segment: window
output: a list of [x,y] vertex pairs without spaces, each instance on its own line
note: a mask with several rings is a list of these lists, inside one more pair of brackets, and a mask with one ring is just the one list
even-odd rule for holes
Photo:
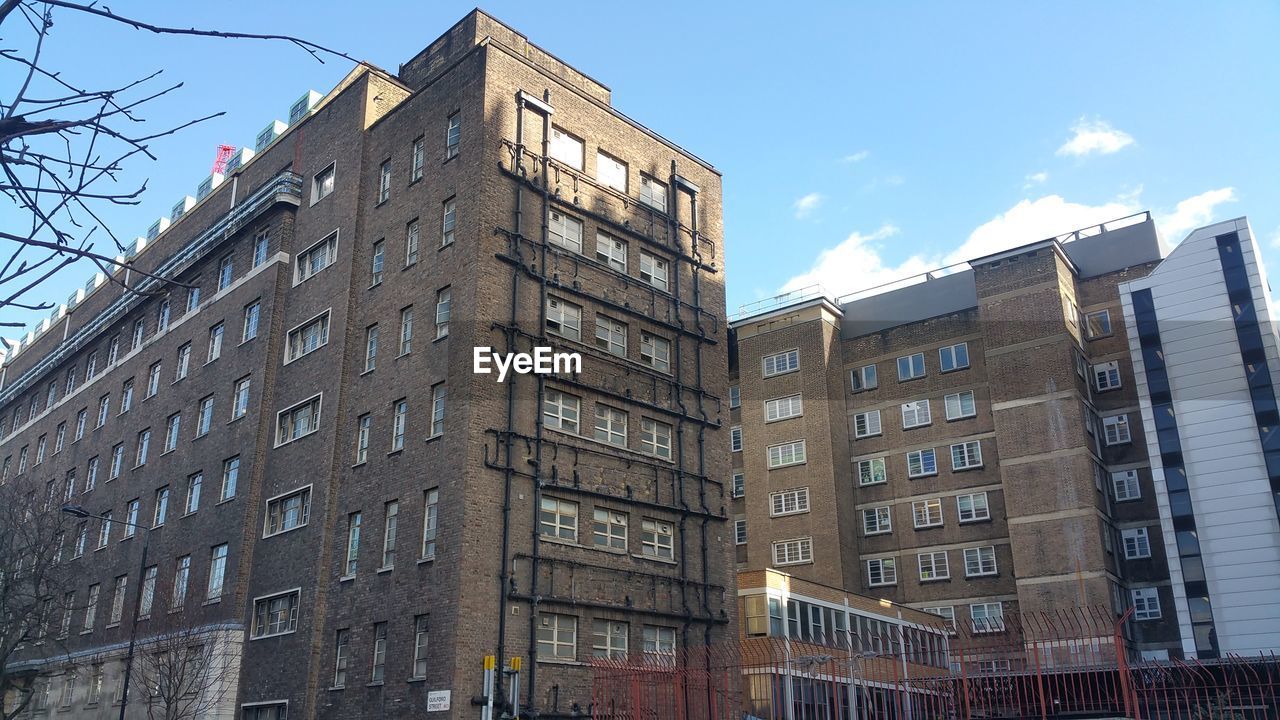
[[627,243],[597,230],[596,256],[597,260],[622,273],[627,273]]
[[602,619],[595,619],[593,623],[592,638],[593,656],[608,658],[625,658],[627,654],[627,648],[629,629],[629,623]]
[[964,549],[964,554],[966,577],[970,577],[994,575],[998,572],[994,545]]
[[796,349],[766,356],[762,360],[762,377],[769,377],[796,371],[799,367],[798,356],[800,352]]
[[181,416],[180,413],[169,416],[167,421],[163,452],[169,452],[175,449],[178,441]]
[[456,201],[453,197],[443,202],[442,207],[442,224],[441,247],[445,247],[451,245],[454,241],[457,222],[457,216]]
[[549,154],[553,159],[578,170],[583,170],[583,141],[579,138],[558,127],[553,126],[549,146]]
[[233,256],[230,253],[222,258],[219,264],[218,279],[217,289],[220,291],[230,286],[234,276]]
[[956,499],[959,520],[961,523],[972,522],[990,519],[990,513],[987,492],[958,495]]
[[85,488],[84,492],[88,492],[94,489],[96,485],[99,463],[99,458],[95,456],[89,459],[87,467]]
[[298,253],[295,269],[295,284],[305,281],[331,265],[336,259],[336,255],[338,239],[338,231],[336,230],[317,243]]
[[641,331],[641,350],[640,357],[642,362],[661,372],[670,372],[670,355],[671,349],[669,340],[644,331]]
[[419,137],[413,141],[411,152],[411,183],[422,179],[425,159],[425,141],[423,137]]
[[434,559],[436,552],[436,543],[438,528],[438,510],[439,496],[438,489],[431,489],[424,492],[424,517],[421,559]]
[[958,393],[945,395],[945,402],[946,416],[947,420],[954,420],[976,416],[976,408],[974,394],[971,390]]
[[920,450],[907,453],[908,478],[914,478],[928,476],[937,474],[937,467],[935,450],[930,448]]
[[369,372],[376,369],[376,363],[378,348],[378,340],[379,330],[377,324],[366,327],[365,340],[365,353],[364,372]]
[[1131,439],[1128,418],[1127,414],[1121,414],[1102,418],[1102,423],[1104,431],[1105,443],[1108,446],[1130,443]]
[[418,220],[415,219],[407,224],[406,229],[405,260],[405,266],[408,267],[417,263],[419,259],[420,233],[420,225]]
[[920,609],[924,612],[933,614],[943,618],[943,627],[950,633],[955,633],[956,631],[954,606],[938,606],[936,607],[924,607]]
[[110,530],[112,522],[110,512],[106,512],[102,514],[102,519],[100,523],[97,545],[97,549],[105,548],[109,542]]
[[137,437],[135,459],[135,467],[144,465],[147,460],[151,433],[150,429],[145,429],[139,433]]
[[580,254],[582,253],[582,232],[583,226],[581,221],[558,212],[550,211],[550,223],[548,227],[548,238],[551,243]]
[[554,297],[549,297],[546,318],[546,329],[551,333],[574,340],[580,340],[581,320],[581,308],[577,306]]
[[981,467],[982,463],[981,449],[979,441],[970,441],[950,446],[953,471]]
[[186,343],[179,348],[177,358],[175,377],[175,382],[179,381],[187,377],[189,371],[191,354],[192,350],[191,343]]
[[447,389],[445,383],[439,383],[433,387],[432,413],[430,431],[430,437],[437,437],[443,435],[444,427],[445,413],[447,394]]
[[335,649],[335,669],[333,687],[338,688],[345,687],[349,662],[351,635],[349,629],[339,629],[336,634]]
[[85,632],[93,631],[96,617],[96,608],[100,591],[100,585],[94,584],[89,587],[88,591],[88,595],[85,608],[84,625]]
[[371,417],[368,413],[359,417],[357,421],[357,436],[355,464],[358,465],[367,462],[370,437],[371,423]]
[[868,412],[855,414],[854,418],[855,438],[865,438],[880,435],[882,430],[880,410],[876,409]]
[[428,617],[424,615],[417,615],[414,620],[414,650],[412,672],[412,679],[425,679],[428,667],[427,651],[428,647]]
[[384,540],[380,570],[388,569],[394,567],[396,551],[396,539],[398,520],[398,501],[390,501],[384,505]]
[[437,291],[436,303],[435,328],[435,334],[437,340],[448,336],[451,308],[451,291],[448,286]]
[[208,396],[200,400],[197,420],[196,437],[201,437],[209,433],[214,412],[214,396]]
[[174,581],[172,588],[171,608],[180,608],[185,604],[189,583],[191,564],[191,555],[186,555],[176,559]]
[[373,243],[372,247],[370,271],[370,288],[383,282],[385,254],[385,241],[379,240]]
[[925,372],[924,357],[923,353],[917,353],[909,356],[899,357],[897,360],[899,382],[925,376]]
[[254,603],[254,620],[251,636],[255,639],[294,632],[297,627],[300,591],[295,590],[282,594],[256,599]]
[[643,629],[643,652],[651,654],[666,655],[675,655],[676,634],[674,628],[668,627],[646,625]]
[[165,486],[158,489],[155,494],[155,504],[153,522],[153,527],[160,526],[166,522],[170,493],[169,486]]
[[737,471],[732,474],[732,493],[733,497],[738,498],[745,496],[745,478],[744,473],[740,471]]
[[355,575],[358,564],[358,557],[362,523],[362,513],[358,511],[348,514],[348,528],[346,548],[345,571],[344,576],[349,577]]
[[640,255],[640,276],[641,280],[662,291],[667,291],[669,286],[669,264],[667,260],[642,251]]
[[673,525],[668,522],[650,518],[643,518],[642,525],[641,542],[643,555],[664,560],[674,560],[674,536]]
[[145,335],[145,325],[144,320],[140,319],[134,323],[131,341],[131,350],[135,350],[142,346]]
[[1092,365],[1092,371],[1096,390],[1100,392],[1120,388],[1121,384],[1118,361],[1112,361],[1105,363]]
[[891,511],[890,506],[879,506],[881,507],[869,508],[862,510],[864,535],[873,535],[892,532]]
[[597,507],[593,512],[593,541],[595,546],[620,550],[627,550],[628,528],[628,514]]
[[447,122],[446,143],[446,159],[452,158],[458,155],[460,150],[460,113],[455,113],[450,115]]
[[912,502],[912,506],[915,529],[943,526],[943,517],[941,499],[935,498]]
[[403,450],[404,446],[407,420],[407,400],[403,399],[396,401],[393,405],[393,413],[392,434],[391,451]]
[[121,399],[120,414],[124,414],[131,409],[134,389],[134,380],[131,378],[123,382]]
[[189,515],[198,511],[200,502],[202,483],[203,478],[202,473],[198,472],[188,477],[187,493],[185,507],[185,514]]
[[[189,313],[197,310],[200,300],[200,288],[197,286],[189,289],[187,301],[186,310]],[[194,284],[199,282],[199,278],[189,281]]]
[[747,520],[740,516],[735,518],[734,523],[735,545],[747,545]]
[[413,308],[410,306],[400,310],[400,341],[399,354],[404,355],[412,352],[413,328]]
[[597,313],[595,320],[595,345],[605,351],[625,358],[627,350],[627,325],[621,322]]
[[252,260],[252,267],[256,268],[266,262],[269,246],[270,233],[269,229],[262,229],[255,236]]
[[863,486],[881,484],[887,482],[886,464],[884,458],[874,458],[872,459],[860,460],[857,465],[859,485]]
[[63,449],[65,445],[66,423],[62,422],[57,425],[55,436],[54,454],[60,453]]
[[321,405],[321,397],[317,396],[291,408],[279,412],[277,416],[277,426],[276,447],[288,443],[315,432],[319,429]]
[[767,447],[768,468],[773,469],[806,462],[806,449],[804,440],[801,440]]
[[808,563],[812,562],[812,539],[808,537],[782,541],[772,543],[773,565],[780,566]]
[[140,513],[140,499],[135,498],[126,504],[126,516],[125,520],[126,524],[124,531],[124,538],[131,538],[136,534]]
[[1110,335],[1112,331],[1109,310],[1104,310],[1088,313],[1085,320],[1088,339],[1092,339]]
[[166,298],[159,303],[157,314],[157,334],[163,333],[168,329],[171,316],[171,306],[170,301]]
[[1161,612],[1158,589],[1153,587],[1133,588],[1131,592],[1132,603],[1134,608],[1134,619],[1138,621],[1152,620],[1161,618]]
[[878,387],[877,366],[874,364],[870,364],[851,371],[851,386],[854,392],[865,390],[869,390]]
[[733,426],[731,429],[731,433],[730,437],[731,441],[731,452],[741,452],[743,449],[743,430],[741,426]]
[[895,585],[897,581],[896,562],[894,558],[884,558],[867,560],[867,581],[869,586],[882,586]]
[[640,437],[640,451],[660,458],[671,459],[672,455],[672,425],[647,418],[642,418]]
[[232,419],[243,417],[247,414],[249,403],[249,394],[251,382],[251,377],[244,377],[237,381],[234,387],[233,396],[233,404]]
[[40,435],[37,441],[37,450],[34,464],[37,465],[41,464],[45,458],[47,443],[47,435]]
[[901,405],[902,421],[902,425],[904,429],[909,429],[924,426],[931,424],[931,412],[929,400],[925,399],[923,400],[909,402]]
[[803,409],[801,395],[797,394],[791,396],[765,401],[765,418],[766,422],[786,419],[802,415]]
[[1140,499],[1141,493],[1137,470],[1128,470],[1111,473],[1111,478],[1116,501],[1126,501]]
[[329,335],[330,312],[326,311],[319,316],[294,329],[288,333],[286,362],[291,362],[318,349],[328,343]]
[[780,516],[808,512],[810,508],[809,503],[809,492],[807,487],[771,493],[770,497],[770,516]]
[[115,578],[113,591],[112,604],[109,616],[109,625],[115,625],[119,623],[123,616],[123,610],[128,581],[128,576],[119,576]]
[[602,151],[597,150],[596,175],[601,184],[624,193],[627,193],[627,185],[628,175],[626,163]]
[[741,402],[740,391],[740,386],[734,385],[729,387],[729,406],[731,409],[739,407]]
[[102,396],[99,401],[97,417],[95,423],[95,428],[100,428],[104,426],[109,413],[110,401],[110,396],[108,394]]
[[153,565],[144,569],[141,594],[138,615],[139,619],[145,618],[150,616],[154,604],[158,567]]
[[578,507],[576,503],[543,496],[541,500],[540,509],[540,535],[577,542],[577,533]]
[[537,650],[539,659],[564,660],[574,660],[576,656],[576,640],[577,620],[575,616],[547,613],[539,613],[537,635]]
[[940,371],[945,372],[961,369],[969,367],[969,361],[967,343],[960,343],[955,345],[943,347],[939,349],[939,353]]
[[257,338],[260,313],[260,302],[256,301],[244,307],[244,312],[242,336],[242,343]]
[[1147,527],[1121,530],[1121,536],[1126,559],[1139,559],[1152,557]]
[[382,163],[379,170],[378,197],[377,203],[381,203],[387,201],[390,196],[392,170],[391,161],[387,160]]
[[243,706],[243,720],[286,720],[288,712],[288,707],[287,703],[268,703],[264,704],[259,704]]
[[211,362],[216,360],[220,357],[224,332],[224,327],[223,323],[219,323],[210,328],[209,333],[208,351],[207,362]]
[[666,213],[667,207],[667,185],[645,174],[640,175],[640,194],[639,198],[642,203],[660,212]]
[[594,439],[621,447],[627,447],[627,414],[623,411],[603,405],[597,403],[595,410]]
[[331,194],[334,188],[335,174],[335,168],[332,164],[315,175],[313,179],[312,195],[311,204],[315,203]]
[[310,500],[310,486],[269,500],[268,499],[264,538],[305,526],[309,522]]
[[152,364],[149,368],[148,380],[146,394],[146,398],[154,397],[158,392],[160,383],[161,371],[161,363],[157,362]]
[[580,398],[552,389],[547,389],[544,398],[543,417],[545,426],[550,428],[572,433],[579,433]]
[[236,497],[236,484],[239,477],[239,455],[223,461],[223,493],[221,493],[221,500],[230,500],[230,498]]
[[918,562],[919,578],[921,582],[936,580],[949,579],[949,573],[948,554],[944,551],[922,553],[918,554]]
[[228,550],[228,545],[223,544],[211,547],[210,560],[210,567],[206,595],[207,599],[213,599],[221,597],[223,591]]

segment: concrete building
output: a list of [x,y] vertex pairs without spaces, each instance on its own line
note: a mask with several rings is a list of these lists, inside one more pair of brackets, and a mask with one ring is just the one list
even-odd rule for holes
[[[1163,252],[1153,221],[1146,213],[1027,245],[839,300],[802,294],[749,308],[733,321],[731,438],[738,569],[781,568],[795,577],[931,611],[972,633],[999,632],[1015,613],[1053,613],[1065,607],[1108,607],[1120,614],[1133,607],[1129,645],[1151,658],[1185,655],[1192,649],[1181,580],[1166,558],[1175,557],[1175,525],[1166,519],[1168,503],[1156,446],[1145,376],[1135,372],[1134,325],[1126,288],[1160,282]],[[1268,532],[1275,532],[1275,517],[1258,518]],[[1265,552],[1274,559],[1278,547],[1272,540]],[[1179,248],[1165,265],[1190,251]]]
[[[474,11],[393,73],[362,64],[327,94],[309,93],[258,136],[254,153],[238,153],[225,176],[213,175],[140,245],[130,268],[96,280],[4,362],[0,385],[4,478],[144,529],[85,519],[62,539],[76,576],[62,640],[25,649],[21,662],[43,677],[31,717],[111,717],[132,617],[139,616],[142,653],[171,616],[221,633],[234,686],[201,716],[263,720],[374,717],[478,718],[485,656],[522,657],[520,705],[530,716],[577,717],[590,712],[590,658],[627,652],[658,654],[736,638],[733,563],[727,512],[727,367],[720,177],[715,168],[610,107],[610,90],[480,11]],[[475,348],[528,353],[541,346],[580,354],[582,371],[497,377],[473,372]],[[129,714],[144,718],[146,705],[134,689]],[[498,708],[511,681],[499,675]],[[141,578],[143,535],[151,547]]]

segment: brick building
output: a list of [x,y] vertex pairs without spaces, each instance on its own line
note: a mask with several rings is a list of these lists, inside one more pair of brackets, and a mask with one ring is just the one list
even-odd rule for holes
[[1153,221],[1145,214],[983,257],[906,282],[834,301],[819,294],[752,308],[732,322],[731,434],[737,559],[740,570],[779,568],[799,578],[935,612],[973,632],[998,631],[1016,613],[1053,613],[1064,607],[1134,608],[1131,646],[1151,657],[1182,654],[1159,513],[1118,286],[1149,274],[1163,256]]
[[[530,715],[571,718],[590,711],[588,659],[630,651],[660,654],[736,636],[728,502],[727,391],[720,178],[715,168],[611,108],[608,89],[477,10],[393,73],[362,64],[327,94],[310,93],[213,178],[151,230],[126,270],[94,280],[4,361],[0,395],[4,482],[30,484],[55,500],[149,527],[131,530],[88,517],[64,538],[77,576],[62,641],[28,648],[22,661],[43,676],[31,716],[110,717],[131,618],[137,613],[142,650],[170,610],[217,633],[235,683],[208,718],[419,717],[432,697],[439,718],[479,717],[483,656],[523,657],[521,705]],[[496,378],[472,373],[474,347],[528,353],[535,345],[581,353],[581,372]],[[145,707],[134,690],[129,714],[143,718]],[[142,534],[149,542],[148,568],[140,574]],[[144,608],[134,607],[132,589],[142,582]],[[125,294],[116,280],[156,294]]]

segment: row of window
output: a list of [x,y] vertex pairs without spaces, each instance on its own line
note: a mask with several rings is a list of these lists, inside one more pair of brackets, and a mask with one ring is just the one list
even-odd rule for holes
[[[551,334],[581,343],[583,307],[555,297],[548,297],[547,303],[545,328]],[[597,313],[595,319],[594,345],[601,350],[620,357],[628,357],[629,335],[628,324],[611,317]],[[660,372],[671,373],[671,339],[646,330],[639,330],[639,362]]]
[[[966,578],[990,576],[998,574],[995,546],[981,546],[972,548],[963,548],[962,553]],[[919,581],[923,583],[932,581],[945,580],[951,578],[948,551],[931,551],[919,553],[917,559]],[[881,558],[866,560],[867,582],[869,586],[889,586],[898,584],[897,558]]]
[[[389,625],[386,621],[372,624],[368,629],[372,637],[368,685],[383,684],[386,680],[386,666],[391,639]],[[331,689],[337,690],[347,687],[353,676],[352,651],[355,630],[351,628],[337,629],[335,636],[334,671]],[[418,615],[413,618],[411,643],[412,653],[409,680],[421,680],[426,678],[429,662],[427,653],[429,645],[429,615]],[[275,622],[286,626],[293,617],[296,624],[296,614],[290,614],[297,596],[295,592],[288,595],[264,601],[264,622]],[[272,604],[278,606],[273,612]]]
[[[977,633],[999,632],[1005,629],[1003,614],[1003,604],[999,602],[974,603],[968,606],[972,632]],[[955,606],[934,606],[921,608],[922,612],[927,612],[943,618],[945,627],[951,632],[956,632]]]
[[[443,161],[447,162],[460,154],[461,124],[460,114],[455,112],[447,118]],[[425,156],[425,136],[419,136],[411,143],[410,158],[409,184],[413,184],[424,177]],[[376,190],[378,204],[386,202],[391,196],[393,161],[389,157],[380,165]]]
[[889,657],[901,657],[912,663],[946,667],[945,639],[940,635],[907,625],[849,612],[847,608],[826,606],[793,598],[785,599],[758,594],[743,598],[744,633],[748,637],[784,637],[872,655],[885,655]]
[[[599,402],[595,403],[593,427],[590,436],[583,432],[581,414],[582,398],[556,389],[548,388],[544,396],[543,421],[545,427],[581,436],[622,448],[630,448],[629,423],[629,412]],[[669,460],[673,457],[673,426],[655,419],[641,416],[638,450],[645,454]]]
[[[579,630],[580,618],[574,615],[539,612],[536,635],[537,659],[570,662],[579,660]],[[596,618],[591,621],[591,657],[612,658],[626,658],[630,652],[633,630],[628,622]],[[650,656],[674,656],[676,646],[676,629],[672,627],[646,624],[640,627],[641,648],[643,653]]]
[[[439,488],[430,488],[422,492],[422,524],[417,559],[418,563],[435,560],[440,529],[439,518]],[[402,501],[398,498],[383,503],[382,534],[377,572],[385,572],[394,569],[397,560],[399,525]],[[354,578],[358,571],[361,545],[365,522],[362,509],[348,513],[343,555],[342,580]],[[295,507],[295,516],[302,511],[300,503],[309,504],[309,488],[282,497],[281,513]],[[307,493],[306,497],[297,497],[303,492]]]
[[[582,220],[554,209],[550,214],[550,222],[548,226],[548,240],[553,244],[579,255],[591,258],[621,274],[628,275],[632,263],[629,242],[597,228],[594,253],[584,247],[584,225]],[[638,263],[636,267],[640,280],[650,286],[664,292],[669,292],[670,278],[670,265],[669,260],[642,250],[638,254]]]
[[[184,607],[192,592],[192,556],[188,554],[174,559],[172,584],[168,586],[168,605],[171,610],[178,610]],[[220,544],[209,548],[209,567],[204,589],[204,602],[217,601],[222,597],[225,587],[228,544]],[[110,604],[107,608],[105,628],[113,628],[122,622],[129,585],[129,574],[115,577],[111,585]],[[151,565],[143,570],[137,615],[140,621],[150,617],[157,601],[158,565]],[[97,627],[99,604],[102,599],[102,584],[89,585],[85,601],[81,634],[91,633]],[[70,635],[77,607],[73,591],[65,596],[60,631],[62,638]]]
[[[961,343],[939,348],[939,371],[945,373],[968,368],[970,364],[967,343]],[[927,373],[925,358],[925,354],[921,352],[897,358],[896,363],[899,383],[925,377]],[[851,371],[851,389],[856,392],[878,388],[878,372],[876,364],[867,364]]]
[[[571,543],[579,543],[579,503],[548,496],[541,498],[539,517],[539,532],[541,536]],[[627,552],[631,550],[633,542],[630,537],[631,520],[628,513],[598,506],[592,509],[591,545],[598,548]],[[664,561],[674,562],[674,525],[668,521],[651,517],[641,517],[639,543],[641,556]]]
[[[976,417],[976,404],[973,390],[944,395],[944,409],[947,422]],[[932,407],[929,398],[900,404],[901,424],[904,430],[928,426],[932,424]],[[883,431],[880,409],[855,414],[854,419],[855,438],[862,439],[880,435]]]
[[[584,172],[585,146],[581,138],[558,126],[553,125],[548,145],[548,153],[553,160],[580,172]],[[598,149],[596,157],[596,178],[600,184],[624,194],[629,192],[629,170],[626,162],[602,149]],[[662,213],[667,213],[668,186],[653,176],[640,172],[639,177],[639,202],[652,209]]]
[[[952,471],[956,472],[984,467],[980,440],[974,440],[951,444],[949,450]],[[924,448],[908,452],[906,458],[909,479],[938,475],[938,464],[935,448]],[[858,460],[856,467],[858,485],[865,486],[882,484],[888,481],[885,457]]]
[[[958,520],[961,524],[986,520],[991,517],[988,497],[986,491],[978,493],[969,493],[956,496],[956,504]],[[914,529],[924,529],[944,526],[943,502],[942,497],[913,501],[912,508]],[[892,533],[892,505],[862,509],[863,533],[867,536]]]

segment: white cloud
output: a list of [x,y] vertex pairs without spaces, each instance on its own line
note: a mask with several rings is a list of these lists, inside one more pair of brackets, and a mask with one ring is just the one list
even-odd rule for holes
[[1234,187],[1227,187],[1204,192],[1179,202],[1172,213],[1156,213],[1157,224],[1164,239],[1170,244],[1175,244],[1181,241],[1189,231],[1212,222],[1218,205],[1236,201]]
[[1045,184],[1049,177],[1049,173],[1046,171],[1042,171],[1031,174],[1028,174],[1025,178],[1023,189],[1028,189],[1037,185]]
[[846,163],[857,163],[866,159],[869,155],[869,151],[865,150],[861,150],[854,153],[847,155],[842,158],[842,161]]
[[932,260],[914,255],[899,265],[886,265],[878,242],[897,235],[900,230],[887,222],[872,233],[854,232],[837,245],[822,251],[809,271],[791,278],[782,287],[781,292],[788,292],[818,284],[827,292],[839,295],[875,286],[924,272],[933,267]]
[[1057,195],[1048,195],[1035,200],[1024,199],[1008,210],[987,221],[971,232],[966,241],[944,258],[943,264],[954,264],[1042,240],[1074,230],[1132,214],[1139,207],[1128,202],[1116,200],[1099,205],[1087,205],[1070,202]]
[[811,192],[797,199],[793,204],[796,219],[804,219],[808,217],[818,208],[825,198],[822,194],[815,192]]
[[1280,227],[1277,227],[1270,237],[1269,244],[1272,248],[1280,248]]
[[1056,155],[1081,157],[1093,154],[1112,154],[1133,143],[1134,139],[1129,134],[1114,128],[1107,121],[1081,118],[1071,129],[1073,136],[1056,151]]

